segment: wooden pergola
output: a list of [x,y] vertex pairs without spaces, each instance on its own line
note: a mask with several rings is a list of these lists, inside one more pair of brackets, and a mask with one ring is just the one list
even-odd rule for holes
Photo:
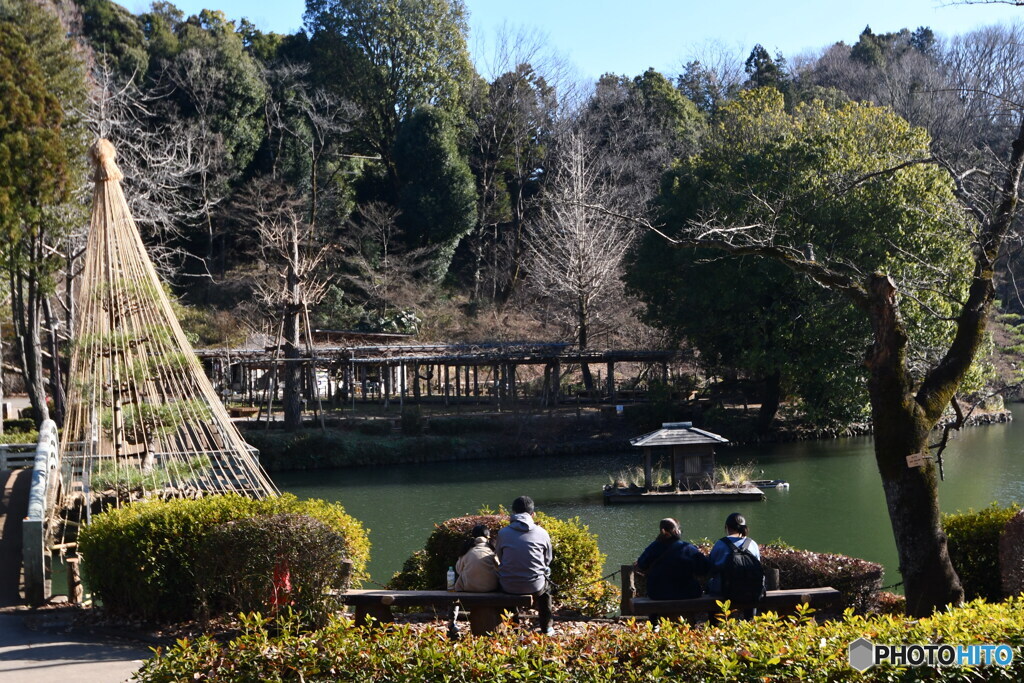
[[562,399],[560,381],[564,368],[579,364],[604,365],[605,371],[601,391],[605,398],[614,402],[619,396],[617,366],[628,362],[657,367],[657,379],[668,382],[668,365],[679,357],[677,351],[657,350],[617,350],[581,351],[566,343],[508,342],[483,342],[469,344],[318,345],[297,359],[285,359],[275,345],[259,348],[201,349],[195,351],[213,378],[223,386],[230,386],[238,393],[252,397],[258,392],[256,373],[263,377],[286,362],[299,362],[307,369],[306,375],[309,379],[317,372],[325,372],[328,380],[327,396],[339,393],[346,400],[375,398],[387,405],[392,401],[448,400],[474,398],[492,401],[517,400],[523,397],[518,370],[525,366],[543,366],[543,378],[540,392],[544,405],[555,405]]

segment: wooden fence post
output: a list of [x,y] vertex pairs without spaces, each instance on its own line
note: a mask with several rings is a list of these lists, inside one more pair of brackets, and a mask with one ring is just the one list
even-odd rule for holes
[[633,565],[621,565],[620,569],[621,581],[620,615],[625,616],[632,615],[632,600],[636,595],[634,576],[634,569]]

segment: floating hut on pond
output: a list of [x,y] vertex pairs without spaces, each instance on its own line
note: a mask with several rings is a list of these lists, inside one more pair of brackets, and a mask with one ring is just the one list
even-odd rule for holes
[[[631,439],[631,445],[644,449],[644,486],[628,485],[618,482],[605,487],[605,501],[609,503],[660,502],[733,501],[760,500],[764,498],[763,491],[752,485],[729,487],[715,486],[715,445],[728,443],[728,438],[693,427],[691,422],[663,423],[659,430]],[[659,485],[654,479],[654,464],[657,460],[669,462],[670,482],[666,485]]]

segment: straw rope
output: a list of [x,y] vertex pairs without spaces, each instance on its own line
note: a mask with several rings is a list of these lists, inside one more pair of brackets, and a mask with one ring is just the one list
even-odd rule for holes
[[101,468],[135,468],[146,473],[160,467],[169,474],[170,485],[186,495],[233,492],[260,498],[278,493],[231,420],[183,332],[145,248],[123,194],[113,146],[101,138],[90,151],[95,168],[92,216],[84,266],[77,298],[80,319],[71,357],[68,407],[62,438],[66,495],[75,495],[88,486],[89,477]]

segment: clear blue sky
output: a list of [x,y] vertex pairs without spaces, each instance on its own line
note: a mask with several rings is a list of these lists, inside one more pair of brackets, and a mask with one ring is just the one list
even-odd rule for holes
[[[608,71],[632,76],[651,66],[672,75],[680,64],[711,41],[745,57],[757,42],[773,53],[780,51],[788,58],[839,41],[853,42],[867,24],[878,33],[929,25],[938,35],[951,36],[979,26],[1024,19],[1024,9],[1005,5],[961,5],[942,0],[593,0],[465,0],[470,13],[471,47],[493,36],[498,27],[537,29],[547,35],[550,46],[571,60],[582,75],[594,78]],[[223,10],[229,19],[248,18],[264,31],[293,32],[301,27],[305,1],[184,0],[174,3],[188,15],[207,7]],[[149,3],[125,4],[135,13],[144,11]]]

